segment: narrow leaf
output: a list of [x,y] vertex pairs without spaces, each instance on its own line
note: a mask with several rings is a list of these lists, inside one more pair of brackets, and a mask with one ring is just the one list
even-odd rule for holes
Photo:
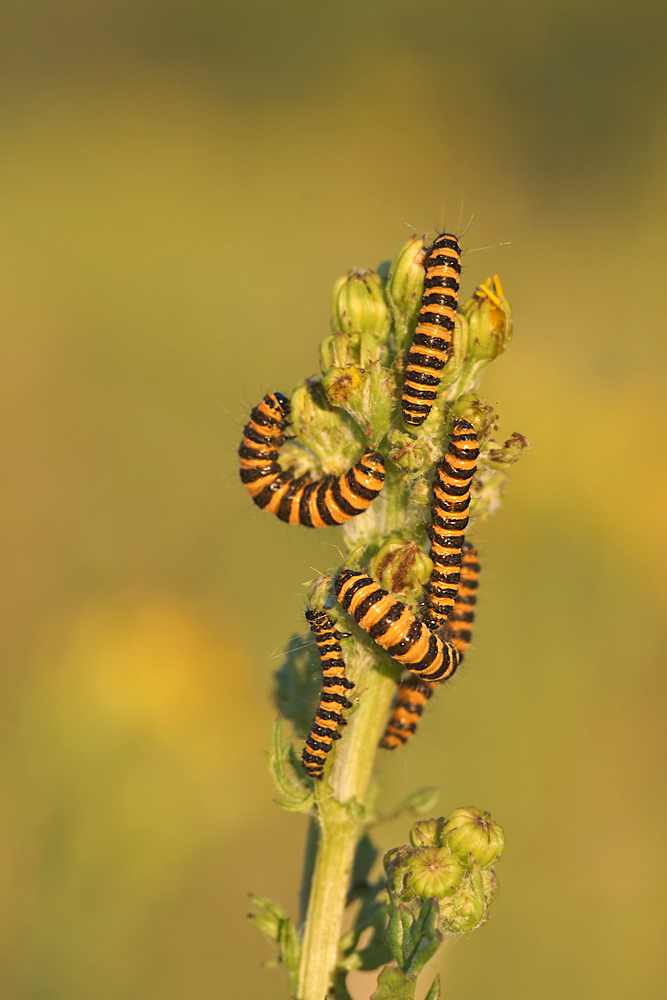
[[312,807],[314,800],[313,791],[300,781],[295,770],[290,761],[291,751],[291,743],[283,739],[280,720],[276,719],[272,731],[270,749],[268,756],[268,766],[274,785],[280,796],[276,801],[284,809],[288,811],[301,812],[307,811]]
[[426,963],[432,958],[441,943],[443,936],[438,927],[439,910],[436,899],[431,899],[422,907],[419,920],[415,922],[411,936],[413,946],[409,964],[406,970],[407,974],[416,979]]
[[441,987],[440,978],[439,973],[434,980],[424,1000],[439,1000],[441,991]]

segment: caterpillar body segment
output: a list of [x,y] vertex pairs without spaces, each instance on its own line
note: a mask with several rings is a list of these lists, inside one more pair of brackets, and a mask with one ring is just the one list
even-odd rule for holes
[[421,308],[406,366],[402,405],[404,422],[412,426],[420,426],[429,414],[441,379],[441,372],[450,357],[458,299],[461,251],[458,239],[454,234],[442,233],[436,239],[426,254],[424,263],[426,274]]
[[425,588],[426,608],[423,618],[429,629],[434,630],[442,626],[449,618],[455,603],[461,570],[461,551],[469,519],[468,512],[470,501],[470,484],[476,469],[479,447],[477,436],[472,424],[463,418],[454,423],[452,436],[447,453],[437,467],[433,484],[433,497],[431,511],[431,521],[427,528],[431,543],[429,555],[434,565],[431,577]]
[[338,727],[347,724],[342,714],[344,709],[352,707],[352,703],[346,698],[345,693],[354,686],[346,677],[343,655],[339,640],[343,636],[336,629],[331,619],[325,612],[308,609],[305,615],[311,630],[314,634],[321,660],[323,683],[319,705],[302,756],[303,765],[309,775],[318,780],[322,778],[324,763],[334,741],[340,738]]
[[336,577],[335,587],[338,600],[364,631],[392,657],[411,671],[426,680],[443,680],[451,676],[458,666],[459,654],[453,644],[430,632],[426,625],[419,621],[407,606],[393,597],[365,574],[344,568]]
[[449,640],[457,648],[461,661],[469,647],[472,639],[472,626],[474,622],[479,575],[481,568],[478,561],[478,554],[476,549],[470,542],[464,542],[462,549],[462,559],[460,579],[453,609],[447,622],[447,628]]
[[391,716],[379,745],[383,749],[393,749],[406,743],[415,732],[426,702],[432,695],[439,682],[429,682],[422,679],[413,674],[408,674],[399,684]]
[[[394,749],[406,743],[415,733],[425,705],[441,682],[429,682],[409,673],[399,684],[392,712],[379,746],[386,749]],[[480,568],[476,549],[470,543],[464,542],[462,550],[461,576],[453,609],[445,627],[449,635],[449,640],[459,653],[459,664],[462,660],[471,642],[472,628]]]
[[356,464],[340,476],[327,476],[315,482],[307,475],[296,478],[291,470],[283,471],[278,463],[278,451],[285,439],[284,432],[290,409],[289,401],[281,393],[270,393],[252,411],[249,423],[245,426],[239,451],[241,479],[256,505],[287,523],[317,528],[342,524],[366,510],[383,488],[385,476],[384,457],[369,446]]

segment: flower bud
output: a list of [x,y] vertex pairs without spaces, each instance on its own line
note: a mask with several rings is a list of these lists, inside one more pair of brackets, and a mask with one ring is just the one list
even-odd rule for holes
[[442,846],[441,838],[442,830],[445,820],[442,818],[419,821],[412,826],[410,833],[410,840],[412,845],[416,848],[429,847],[431,846],[438,847]]
[[386,289],[387,297],[396,315],[398,347],[399,351],[407,346],[404,341],[415,322],[421,306],[425,279],[424,256],[425,237],[415,234],[399,249],[391,264]]
[[525,449],[529,448],[529,442],[524,436],[515,431],[502,447],[488,448],[484,453],[484,462],[493,468],[498,469],[504,469],[516,463],[519,459]]
[[410,885],[406,886],[405,882],[408,871],[407,866],[411,856],[409,845],[404,845],[399,848],[395,848],[386,853],[383,860],[386,875],[387,889],[392,905],[397,902],[406,902],[415,897]]
[[321,574],[313,583],[307,597],[308,607],[317,610],[323,610],[327,604],[330,595],[332,579],[330,574]]
[[423,586],[430,578],[433,568],[433,563],[415,542],[406,541],[399,536],[390,536],[370,562],[370,574],[380,583],[381,587],[391,593],[395,593],[421,595]]
[[471,872],[467,873],[461,885],[440,904],[440,916],[444,927],[448,930],[459,933],[471,931],[483,923],[486,915],[486,904],[482,874],[476,862]]
[[356,454],[360,446],[364,446],[364,435],[344,411],[331,407],[321,382],[314,379],[307,379],[296,388],[291,398],[291,408],[292,428],[299,442],[317,456],[324,475],[339,475],[350,466],[350,454]]
[[332,366],[341,367],[360,363],[360,354],[361,336],[357,333],[336,333],[326,338],[321,342],[319,350],[321,371],[324,375]]
[[417,850],[408,863],[408,869],[411,876],[411,884],[416,894],[422,898],[427,899],[434,896],[440,900],[450,894],[462,882],[464,870],[460,860],[445,847],[428,847]]
[[[441,391],[449,390],[454,384],[462,373],[466,362],[469,358],[469,342],[470,336],[468,322],[465,316],[461,313],[456,313],[455,324],[452,336],[452,349],[445,367],[442,372],[441,385]],[[454,392],[455,398],[459,395],[460,390]]]
[[476,393],[471,392],[461,395],[450,408],[450,413],[452,417],[465,419],[472,423],[480,443],[488,437],[490,433],[497,429],[497,422],[498,416],[491,406]]
[[443,832],[444,839],[449,848],[453,852],[467,864],[471,864],[472,860],[476,861],[481,868],[487,868],[500,858],[504,848],[505,839],[502,827],[492,821],[489,812],[482,812],[474,807],[456,809],[447,819]]
[[347,365],[343,367],[331,366],[322,381],[322,385],[326,393],[327,398],[333,406],[346,409],[350,407],[356,409],[362,409],[364,405],[365,388],[368,381],[368,376],[361,368],[355,365]]
[[357,333],[368,336],[377,343],[385,341],[391,328],[391,315],[385,300],[382,282],[379,276],[373,271],[358,269],[352,269],[334,285],[332,296],[332,328],[335,333]]
[[474,295],[461,306],[461,311],[469,322],[469,349],[471,357],[476,361],[491,361],[504,351],[511,337],[512,329],[512,314],[509,304],[505,298],[497,275],[477,288]]

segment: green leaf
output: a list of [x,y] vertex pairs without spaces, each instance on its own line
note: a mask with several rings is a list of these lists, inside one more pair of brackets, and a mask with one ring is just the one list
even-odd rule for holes
[[281,723],[277,718],[272,729],[270,750],[267,756],[269,769],[274,785],[280,797],[276,800],[277,804],[287,811],[300,812],[308,811],[312,808],[314,801],[314,792],[299,777],[294,758],[294,752],[290,741],[283,740]]
[[[416,979],[426,963],[431,959],[437,950],[443,938],[438,926],[439,914],[437,899],[433,898],[425,902],[421,908],[419,916],[412,929],[410,936],[411,952],[407,966],[405,970],[408,975]],[[406,950],[404,941],[404,951]]]
[[414,792],[401,802],[391,814],[392,819],[404,812],[410,812],[416,815],[421,815],[433,812],[441,794],[441,789],[430,786],[418,790]]
[[282,962],[288,970],[289,990],[292,995],[296,990],[301,953],[301,944],[296,929],[290,920],[285,920],[281,926],[279,939],[280,957]]
[[399,969],[387,967],[381,973],[378,979],[378,985],[376,990],[373,994],[371,1000],[413,1000],[415,989],[415,981],[410,979]]
[[290,992],[295,993],[301,954],[301,944],[296,929],[283,908],[266,897],[251,893],[250,897],[253,904],[259,908],[260,912],[256,914],[249,914],[250,921],[271,940],[278,944],[279,954],[278,958],[265,963],[266,967],[273,968],[284,965],[288,971]]
[[282,908],[267,897],[255,894],[250,894],[250,898],[253,905],[259,908],[260,912],[255,914],[249,914],[248,919],[263,933],[271,940],[278,941],[282,922],[288,919],[286,913]]
[[434,980],[424,1000],[439,1000],[440,996],[441,988],[440,978],[439,973]]
[[310,730],[318,703],[321,689],[321,667],[319,654],[311,632],[303,636],[295,635],[289,640],[285,659],[274,676],[274,695],[277,707],[282,715],[291,721],[297,734],[302,738],[306,738]]

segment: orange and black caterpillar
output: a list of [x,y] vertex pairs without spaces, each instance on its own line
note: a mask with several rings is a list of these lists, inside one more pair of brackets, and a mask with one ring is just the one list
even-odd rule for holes
[[407,361],[402,402],[404,420],[407,425],[418,426],[422,424],[430,412],[441,378],[441,372],[448,360],[451,350],[452,335],[454,330],[461,268],[460,261],[461,250],[457,237],[449,233],[441,233],[427,251],[424,263],[426,274],[421,309]]
[[448,452],[437,467],[433,484],[433,497],[431,511],[431,521],[427,529],[431,541],[430,556],[435,568],[425,589],[426,597],[426,608],[423,618],[429,629],[436,630],[448,620],[456,599],[461,567],[461,549],[464,539],[464,533],[469,521],[468,513],[471,480],[475,472],[479,449],[476,433],[471,423],[463,419],[455,421]]
[[351,703],[345,696],[345,692],[355,686],[345,677],[345,665],[339,640],[342,636],[335,628],[331,619],[325,612],[308,609],[305,614],[311,630],[314,634],[320,655],[323,679],[323,685],[319,705],[302,756],[304,767],[308,774],[315,779],[322,779],[325,759],[331,748],[333,741],[341,737],[336,727],[347,724],[342,715],[343,709],[352,707]]
[[453,644],[431,633],[427,627],[414,616],[407,606],[393,597],[366,575],[349,569],[344,569],[338,573],[335,582],[336,593],[341,604],[355,620],[387,653],[414,673],[429,681],[445,680],[456,671],[459,661],[459,653]]
[[292,470],[283,471],[278,463],[278,450],[285,440],[284,431],[291,408],[288,400],[282,393],[270,393],[252,410],[249,423],[245,426],[239,451],[241,480],[250,493],[255,504],[286,522],[316,528],[344,523],[367,509],[382,489],[385,477],[383,456],[370,448],[366,449],[359,462],[339,477],[327,476],[313,483],[308,474],[295,479]]
[[[429,682],[409,673],[399,685],[392,713],[379,746],[388,749],[393,749],[406,743],[415,732],[425,705],[441,682]],[[460,580],[454,607],[446,626],[450,641],[459,652],[459,664],[463,659],[470,643],[480,568],[475,547],[467,542],[463,544]]]

